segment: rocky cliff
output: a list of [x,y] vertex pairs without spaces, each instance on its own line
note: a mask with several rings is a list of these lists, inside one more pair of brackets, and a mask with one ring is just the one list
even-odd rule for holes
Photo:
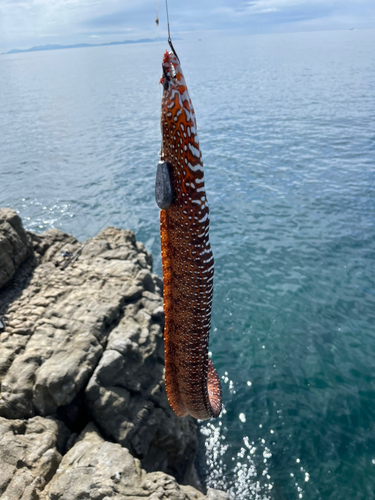
[[163,377],[163,336],[162,280],[152,273],[152,259],[132,232],[111,227],[83,243],[56,229],[37,235],[24,230],[20,219],[12,209],[0,209],[0,497],[7,500],[156,499],[190,500],[195,499],[228,499],[227,494],[213,490],[204,495],[194,465],[197,442],[197,428],[193,418],[178,418],[171,409],[166,398]]

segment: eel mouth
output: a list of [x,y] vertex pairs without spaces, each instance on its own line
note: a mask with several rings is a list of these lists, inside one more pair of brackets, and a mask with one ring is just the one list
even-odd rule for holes
[[173,80],[175,80],[177,75],[179,71],[177,67],[179,65],[178,60],[173,53],[166,50],[163,57],[162,65],[163,75],[160,81],[162,83],[165,90],[169,90],[169,85],[174,83]]

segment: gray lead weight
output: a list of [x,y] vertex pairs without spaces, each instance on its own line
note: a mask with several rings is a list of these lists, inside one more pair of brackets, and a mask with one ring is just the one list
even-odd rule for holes
[[170,206],[173,201],[173,190],[171,177],[168,162],[160,161],[157,167],[155,185],[155,196],[156,202],[159,208],[165,210]]

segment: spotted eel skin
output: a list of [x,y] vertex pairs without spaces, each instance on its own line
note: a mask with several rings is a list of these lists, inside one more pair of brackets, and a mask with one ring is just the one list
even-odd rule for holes
[[208,355],[208,343],[211,319],[211,309],[213,289],[214,260],[209,241],[209,212],[204,185],[203,163],[198,141],[195,114],[178,58],[173,52],[166,51],[163,60],[163,76],[161,82],[164,86],[161,109],[161,126],[162,132],[161,161],[168,163],[173,199],[170,205],[160,212],[161,230],[161,248],[164,284],[165,339],[165,378],[167,395],[171,406],[176,414],[181,417],[189,415],[202,420],[220,416],[222,404],[221,389],[219,377]]

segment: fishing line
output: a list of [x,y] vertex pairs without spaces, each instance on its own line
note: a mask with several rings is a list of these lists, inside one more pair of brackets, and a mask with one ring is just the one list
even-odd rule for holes
[[[160,37],[159,24],[158,5],[158,0],[154,0],[156,1],[156,17],[155,21],[156,25],[156,31],[157,35],[158,49],[159,51],[160,45]],[[159,86],[160,87],[159,91],[160,97],[160,99],[161,101],[163,89]]]
[[168,43],[171,39],[170,34],[170,32],[169,18],[168,5],[167,0],[166,1],[166,11],[167,19],[168,35]]
[[167,25],[168,29],[168,42],[172,51],[178,60],[180,63],[180,61],[174,48],[172,42],[170,32],[169,15],[168,8],[168,4],[167,0],[165,0],[166,4]]

